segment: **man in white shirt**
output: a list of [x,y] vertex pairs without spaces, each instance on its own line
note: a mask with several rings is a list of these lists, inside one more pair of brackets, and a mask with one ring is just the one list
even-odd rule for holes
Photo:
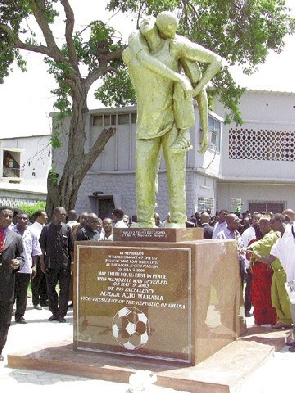
[[124,213],[123,209],[119,208],[115,208],[113,211],[112,216],[113,214],[113,227],[116,228],[128,228],[128,226],[123,220]]
[[40,264],[40,256],[42,253],[40,246],[39,240],[41,231],[43,227],[46,223],[48,218],[45,211],[38,210],[34,213],[35,221],[30,227],[30,231],[34,234],[38,241],[36,247],[32,255],[33,264],[32,269],[31,283],[32,299],[33,306],[38,310],[42,310],[42,306],[46,306],[47,298],[47,291],[45,274],[41,271]]
[[68,217],[67,224],[72,228],[73,226],[78,224],[78,220],[77,222],[78,216],[75,210],[70,210],[68,213]]
[[231,213],[226,215],[226,228],[218,233],[217,235],[217,239],[235,239],[236,241],[238,252],[238,256],[240,267],[240,275],[242,284],[244,283],[245,271],[245,248],[243,243],[242,238],[238,230],[238,229],[240,225],[240,220],[238,216],[235,214]]
[[17,223],[14,228],[14,232],[18,233],[22,238],[23,248],[24,264],[16,274],[15,281],[14,296],[14,300],[16,304],[15,317],[15,322],[19,324],[26,324],[27,322],[24,317],[25,312],[27,307],[27,292],[32,272],[32,254],[36,252],[37,245],[38,241],[35,236],[28,228],[28,223],[29,219],[27,213],[19,212],[16,217]]
[[221,210],[219,214],[218,222],[214,225],[212,239],[216,239],[219,232],[224,231],[222,230],[226,229],[226,215],[229,213],[225,210]]

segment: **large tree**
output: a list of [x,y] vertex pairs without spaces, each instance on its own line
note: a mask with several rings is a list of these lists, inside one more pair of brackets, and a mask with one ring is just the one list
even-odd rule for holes
[[[85,125],[88,112],[87,103],[87,96],[93,83],[101,78],[106,74],[116,72],[122,65],[121,55],[123,46],[120,39],[116,39],[114,30],[101,21],[89,21],[89,25],[81,31],[75,30],[75,19],[72,7],[69,0],[1,0],[0,5],[0,81],[9,74],[11,65],[15,60],[21,68],[25,70],[25,64],[21,56],[21,51],[28,51],[45,55],[45,60],[57,83],[55,108],[59,110],[59,122],[66,116],[71,116],[70,128],[68,134],[68,151],[64,169],[62,173],[55,173],[54,168],[49,172],[48,181],[47,212],[51,216],[54,206],[63,206],[67,209],[74,209],[80,184],[87,172],[93,164],[114,132],[112,128],[104,129],[88,152],[85,147],[86,138]],[[65,42],[61,43],[55,38],[54,31],[56,23],[64,25]],[[59,129],[54,129],[52,140],[53,148],[59,146]],[[87,76],[82,75],[86,72]]]
[[[68,153],[63,173],[49,172],[48,183],[47,212],[51,214],[54,206],[63,206],[67,209],[74,209],[79,188],[84,177],[95,161],[114,132],[114,129],[104,129],[88,152],[85,147],[86,138],[85,125],[88,113],[87,98],[90,88],[94,82],[101,80],[104,84],[96,93],[98,98],[107,105],[121,106],[135,101],[134,92],[121,58],[123,44],[114,30],[101,20],[89,21],[89,25],[81,31],[75,30],[75,19],[70,0],[0,0],[0,84],[9,73],[12,63],[16,62],[25,72],[25,63],[21,56],[23,51],[33,52],[45,56],[45,60],[57,83],[57,87],[54,91],[57,97],[55,105],[60,114],[60,122],[66,116],[70,116],[71,120],[68,135]],[[257,66],[265,61],[268,51],[272,49],[279,53],[282,49],[284,36],[293,32],[293,22],[282,0],[176,0],[109,0],[109,11],[129,12],[139,20],[143,14],[156,14],[164,9],[177,10],[180,18],[180,33],[222,55],[227,61],[227,65],[240,64],[248,74],[253,72]],[[221,95],[223,102],[229,109],[229,118],[241,123],[238,104],[242,89],[234,83],[227,66],[214,78],[214,86]],[[55,39],[54,28],[57,23],[64,26],[64,42]],[[59,145],[58,129],[53,131],[52,143],[54,148]]]

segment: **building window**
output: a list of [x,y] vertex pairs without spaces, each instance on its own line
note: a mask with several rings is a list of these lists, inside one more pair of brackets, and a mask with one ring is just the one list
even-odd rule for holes
[[107,114],[103,115],[92,116],[92,124],[93,126],[102,127],[109,127],[114,125],[115,127],[116,123],[116,115],[112,115]]
[[[121,114],[115,114],[111,115],[107,114],[97,115],[92,116],[92,124],[93,126],[102,127],[107,127],[119,125],[129,125],[130,123],[130,117],[129,113],[123,113]],[[136,113],[132,113],[131,116],[131,122],[134,123],[136,122]]]
[[281,161],[295,161],[295,153],[294,149],[295,143],[295,136],[294,132],[286,131],[275,131],[259,130],[259,131],[244,129],[231,129],[229,132],[229,159],[253,159],[258,160]]
[[109,115],[105,115],[104,118],[104,127],[109,127],[110,125],[110,116]]
[[[221,128],[221,122],[210,115],[208,117],[208,133],[209,149],[219,153],[220,151]],[[200,132],[199,137],[200,143],[201,143],[203,136],[203,132],[201,128],[200,127]],[[201,123],[200,126],[201,127]]]
[[101,115],[99,116],[93,116],[92,118],[92,122],[93,126],[103,126],[103,116]]
[[214,150],[219,153],[220,151],[221,122],[220,121],[215,119],[211,116],[210,115],[208,119],[209,125],[208,123],[209,134],[209,138],[210,148]]
[[131,122],[132,124],[136,124],[137,114],[135,113],[131,113]]
[[129,113],[125,114],[119,114],[118,117],[118,125],[128,125],[130,123],[129,118]]
[[3,177],[20,177],[20,154],[21,153],[8,150],[4,150],[3,153]]
[[206,212],[206,211],[211,213],[214,212],[214,199],[212,198],[203,197],[199,197],[198,200],[198,212],[203,213],[201,212]]
[[284,202],[264,201],[256,201],[254,202],[249,202],[249,211],[253,214],[254,212],[265,213],[269,212],[270,213],[280,213],[285,209],[286,203]]

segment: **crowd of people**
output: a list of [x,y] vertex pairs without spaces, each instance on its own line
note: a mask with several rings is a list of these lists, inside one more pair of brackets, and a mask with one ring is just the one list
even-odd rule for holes
[[[129,228],[136,220],[136,216],[128,217],[121,208],[115,208],[110,216],[102,219],[92,212],[82,212],[79,217],[74,209],[68,212],[62,207],[56,207],[51,222],[47,224],[48,218],[45,211],[37,211],[30,217],[26,213],[19,211],[14,215],[9,207],[0,207],[0,360],[3,360],[2,351],[7,339],[8,331],[13,315],[17,324],[26,324],[25,314],[27,306],[27,292],[31,282],[32,303],[35,309],[40,310],[48,306],[52,314],[48,321],[66,322],[65,316],[72,305],[72,273],[74,241],[113,241],[113,228]],[[295,280],[295,233],[294,228],[295,212],[289,208],[281,213],[249,213],[238,214],[222,210],[213,217],[209,211],[193,214],[186,222],[187,227],[203,227],[204,239],[234,239],[237,243],[241,282],[244,288],[245,317],[250,317],[253,309],[255,325],[270,325],[275,329],[293,329],[295,322],[295,305],[290,300],[290,295],[286,289],[286,283]],[[169,211],[163,222],[157,212],[154,216],[155,227],[169,227],[170,215]],[[287,341],[290,351],[295,352],[295,341],[292,333]],[[57,283],[59,288],[57,293]]]
[[[214,215],[207,211],[193,214],[187,222],[187,227],[203,227],[204,239],[235,239],[237,246],[241,281],[244,291],[245,318],[254,315],[254,324],[259,325],[270,325],[274,329],[292,329],[289,337],[286,342],[291,352],[295,352],[295,256],[295,212],[291,209],[286,209],[280,213],[262,212],[249,212],[239,213],[222,210]],[[157,216],[159,226],[165,226],[165,222],[169,221],[169,212],[162,224]],[[292,289],[294,293],[294,305],[292,301]],[[289,293],[286,288],[290,288]]]
[[245,317],[250,317],[253,309],[255,325],[271,325],[273,329],[292,329],[289,337],[286,342],[291,352],[295,352],[294,328],[295,324],[295,301],[293,305],[292,293],[286,289],[295,290],[295,230],[295,212],[291,209],[287,209],[280,213],[262,212],[256,212],[252,214],[248,211],[242,214],[237,214],[223,210],[215,217],[208,219],[208,213],[196,214],[196,226],[203,226],[205,239],[205,228],[202,222],[202,216],[206,216],[209,223],[212,227],[212,239],[235,239],[237,243],[241,280],[244,290]]
[[25,317],[28,289],[31,282],[32,303],[35,309],[40,310],[48,306],[52,314],[48,321],[58,321],[62,323],[66,323],[66,316],[72,300],[72,272],[74,245],[74,240],[107,241],[113,240],[113,227],[127,227],[126,218],[129,223],[129,218],[125,216],[123,210],[119,208],[114,209],[111,217],[107,217],[102,220],[94,213],[82,212],[79,218],[74,210],[68,212],[62,207],[56,207],[51,222],[47,224],[48,218],[45,211],[37,211],[30,217],[26,213],[5,207],[0,207],[0,361],[4,360],[2,352],[6,342],[13,315],[17,324],[27,324]]

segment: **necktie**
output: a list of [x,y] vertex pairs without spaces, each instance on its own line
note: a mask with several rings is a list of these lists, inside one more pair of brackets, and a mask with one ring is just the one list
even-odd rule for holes
[[4,250],[5,239],[4,234],[4,229],[0,229],[0,252],[3,252]]

